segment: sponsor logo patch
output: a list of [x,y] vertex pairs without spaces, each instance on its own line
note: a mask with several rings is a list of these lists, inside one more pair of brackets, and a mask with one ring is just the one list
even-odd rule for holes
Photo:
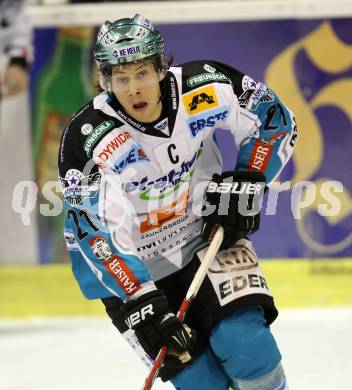
[[[260,103],[275,101],[275,97],[271,90],[265,85],[259,82],[254,81],[247,76],[245,76],[242,81],[242,85],[244,92],[239,96],[238,101],[240,106],[247,109],[252,110],[256,110]],[[249,78],[244,82],[246,77]]]
[[219,183],[213,182],[209,182],[207,189],[207,193],[222,193],[243,194],[252,195],[261,194],[262,190],[264,189],[265,183],[251,183],[241,182],[243,183],[237,182],[225,182]]
[[120,174],[128,165],[136,163],[142,161],[150,161],[143,150],[140,145],[134,144],[131,149],[125,154],[114,164],[113,171]]
[[220,81],[229,80],[224,74],[220,73],[204,73],[192,77],[188,79],[187,80],[187,84],[189,87],[193,87],[200,84],[210,81]]
[[100,187],[101,177],[100,173],[96,173],[85,177],[80,171],[73,169],[66,172],[65,178],[60,178],[60,182],[64,199],[66,201],[72,206],[76,206],[81,205],[84,199],[90,199],[94,198],[97,194]]
[[120,146],[124,144],[127,140],[131,138],[131,136],[129,132],[126,131],[117,135],[111,140],[106,144],[105,144],[103,148],[98,151],[97,162],[99,166],[103,168],[105,166],[105,162],[109,160],[110,158]]
[[243,91],[251,90],[255,90],[258,84],[258,82],[254,80],[250,77],[247,75],[245,75],[242,79],[242,87]]
[[261,172],[264,173],[268,164],[270,158],[272,153],[272,148],[274,147],[270,144],[257,140],[249,159],[248,165],[248,169],[251,170],[256,170]]
[[76,169],[70,169],[66,172],[65,176],[65,180],[67,181],[68,186],[70,186],[74,187],[78,185],[80,181],[83,177],[84,176],[82,172]]
[[138,45],[134,45],[136,46],[131,46],[127,48],[117,49],[114,50],[112,54],[115,57],[124,57],[128,55],[140,53],[141,51],[141,47]]
[[160,131],[164,134],[168,136],[170,136],[170,131],[168,125],[168,118],[166,118],[164,119],[154,126],[154,128]]
[[81,133],[84,135],[88,135],[92,132],[93,128],[93,126],[89,123],[84,124],[81,128]]
[[122,258],[115,254],[113,254],[106,240],[101,236],[96,236],[89,242],[92,249],[98,260],[102,262],[104,266],[107,271],[114,279],[128,296],[134,295],[137,291],[141,289],[141,285],[133,273]]
[[212,66],[208,64],[204,64],[203,67],[207,72],[214,73],[216,72],[216,68],[215,68]]
[[106,120],[100,124],[94,129],[86,140],[84,144],[84,149],[88,156],[90,157],[92,148],[101,135],[105,133],[114,126],[114,124],[113,120]]
[[149,231],[154,229],[158,229],[165,223],[169,222],[174,219],[180,216],[185,214],[186,206],[187,208],[188,191],[186,191],[180,195],[177,200],[166,206],[153,210],[147,214],[147,218],[140,223],[140,233],[143,234]]
[[[245,239],[241,239],[232,247],[225,251],[219,252],[210,267],[207,274],[213,286],[221,306],[225,305],[232,301],[250,294],[263,294],[271,296],[268,286],[258,263],[257,257],[251,243]],[[203,260],[206,252],[206,248],[197,253],[200,260]]]
[[217,96],[215,90],[213,86],[210,86],[199,89],[188,94],[183,96],[183,102],[187,112],[189,115],[193,115],[209,109],[217,107],[219,105]]
[[228,113],[227,107],[223,107],[209,111],[206,111],[205,113],[198,115],[200,116],[193,117],[187,120],[188,126],[189,129],[193,138],[197,135],[197,133],[203,130],[207,127],[214,127],[217,122],[221,121],[225,121],[226,117],[227,117]]
[[96,236],[91,242],[91,246],[94,254],[97,259],[101,261],[106,261],[112,258],[112,252],[109,245],[105,239],[101,236]]
[[64,237],[66,242],[67,249],[70,251],[79,251],[79,246],[75,237],[74,233],[70,230],[65,229],[64,233]]
[[196,152],[191,160],[182,162],[179,170],[173,169],[163,176],[156,178],[149,178],[149,176],[145,176],[139,181],[126,182],[123,186],[123,191],[127,193],[140,193],[139,197],[143,200],[153,200],[162,199],[173,194],[177,191],[182,184],[188,185],[191,175],[191,170],[197,158],[198,152]]

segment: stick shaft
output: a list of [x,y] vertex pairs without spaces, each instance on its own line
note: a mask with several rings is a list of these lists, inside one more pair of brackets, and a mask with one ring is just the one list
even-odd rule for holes
[[[219,226],[209,247],[202,262],[197,271],[188,290],[185,298],[183,301],[177,314],[178,319],[183,322],[191,303],[196,296],[209,268],[217,253],[222,242],[224,234],[223,227]],[[143,390],[150,390],[157,376],[164,359],[167,351],[167,347],[163,346],[159,352],[155,360],[152,368],[143,386]]]

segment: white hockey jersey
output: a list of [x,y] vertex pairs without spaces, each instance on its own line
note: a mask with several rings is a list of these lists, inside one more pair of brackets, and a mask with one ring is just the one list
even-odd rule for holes
[[214,173],[222,173],[222,162],[215,135],[215,128],[230,130],[239,149],[236,170],[260,170],[265,176],[268,184],[278,174],[291,155],[297,134],[293,115],[267,86],[226,65],[212,61],[196,61],[170,68],[161,86],[163,107],[162,116],[155,123],[143,124],[129,117],[113,94],[105,92],[97,96],[75,115],[64,130],[59,153],[59,172],[67,211],[65,237],[73,265],[73,270],[83,292],[89,298],[100,298],[115,295],[124,300],[133,299],[155,287],[153,282],[172,274],[190,262],[194,254],[207,245],[200,237],[202,223],[201,214],[204,189]]

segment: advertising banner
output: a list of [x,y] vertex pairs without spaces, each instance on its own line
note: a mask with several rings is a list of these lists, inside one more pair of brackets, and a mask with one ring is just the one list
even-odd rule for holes
[[[259,257],[279,258],[352,256],[352,181],[351,168],[352,134],[352,19],[335,19],[331,20],[298,20],[157,25],[166,40],[166,53],[173,54],[175,64],[198,59],[211,59],[227,63],[256,79],[269,85],[295,114],[299,135],[293,158],[273,185],[263,204],[261,230],[252,237]],[[35,29],[35,62],[32,68],[32,98],[36,180],[39,188],[57,180],[57,156],[59,140],[64,126],[72,114],[96,93],[97,80],[91,52],[95,28]],[[67,261],[62,234],[63,215],[44,217],[39,215],[40,246],[41,262]],[[225,170],[233,170],[237,153],[231,133],[218,129],[219,144],[223,157]],[[48,199],[42,198],[42,203],[48,203]]]

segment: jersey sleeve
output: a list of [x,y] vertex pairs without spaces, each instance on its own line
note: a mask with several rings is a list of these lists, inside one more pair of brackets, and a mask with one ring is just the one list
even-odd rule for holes
[[291,156],[297,139],[297,128],[293,114],[270,88],[264,84],[254,80],[250,77],[227,65],[214,62],[213,65],[218,69],[230,80],[234,94],[227,123],[228,127],[234,136],[236,144],[239,150],[236,166],[236,170],[242,171],[246,170],[259,171],[263,173],[268,184],[279,174]]
[[276,178],[290,158],[297,139],[297,128],[293,114],[284,104],[281,100],[269,87],[262,83],[253,80],[249,76],[245,75],[242,79],[242,83],[244,90],[238,100],[241,110],[241,115],[254,115],[256,119],[253,127],[253,131],[249,134],[240,142],[236,168],[238,170],[246,170],[259,171],[264,174],[267,184]]
[[69,255],[71,259],[73,272],[84,295],[89,299],[103,298],[112,296],[116,296],[125,301],[136,298],[144,293],[156,288],[146,267],[142,260],[136,255],[133,243],[126,239],[122,244],[120,237],[128,237],[128,226],[133,223],[133,213],[124,197],[115,174],[114,177],[99,167],[82,152],[83,148],[78,135],[80,129],[70,123],[64,131],[61,142],[58,162],[60,179],[65,207],[65,217],[64,234]]

